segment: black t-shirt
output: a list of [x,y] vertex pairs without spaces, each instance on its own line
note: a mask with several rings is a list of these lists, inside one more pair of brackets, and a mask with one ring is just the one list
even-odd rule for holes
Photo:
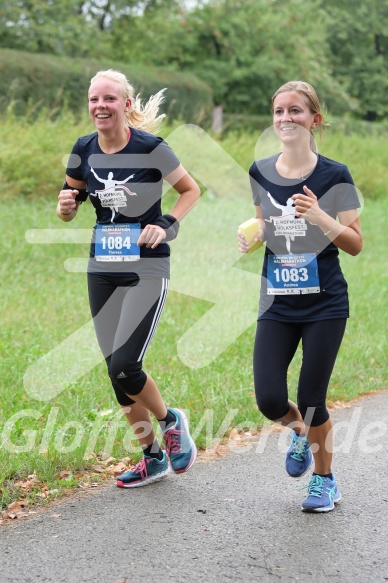
[[[129,142],[119,153],[105,154],[99,146],[97,132],[79,138],[73,147],[66,172],[69,177],[86,182],[90,200],[96,210],[96,224],[140,223],[142,229],[161,216],[161,203],[163,178],[177,168],[180,163],[175,154],[163,139],[143,131],[132,128]],[[168,257],[170,252],[168,243],[160,243],[156,249],[148,249],[144,244],[140,249],[140,258],[154,258]],[[94,258],[94,243],[92,239],[90,254]]]
[[[307,185],[318,198],[320,208],[333,218],[337,218],[338,212],[359,208],[360,202],[351,176],[346,166],[318,154],[316,167],[304,180],[288,179],[279,176],[275,166],[279,154],[253,163],[249,171],[253,196],[254,204],[261,207],[265,224],[266,249],[263,267],[260,300],[259,319],[272,319],[286,322],[291,321],[300,322],[349,317],[349,309],[347,285],[340,267],[337,246],[326,237],[320,228],[301,218],[295,218],[295,212],[291,196],[297,193],[303,193],[303,186]],[[267,279],[268,257],[272,255],[307,254],[315,254],[317,258],[320,291],[316,293],[277,295],[268,294],[268,283]]]

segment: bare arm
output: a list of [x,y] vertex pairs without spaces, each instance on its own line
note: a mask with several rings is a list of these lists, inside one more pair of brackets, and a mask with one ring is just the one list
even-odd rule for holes
[[321,221],[318,226],[322,229],[325,235],[339,248],[350,255],[355,256],[361,252],[363,244],[363,238],[358,214],[356,209],[351,209],[353,210],[343,211],[338,213],[339,222],[327,215]]
[[175,171],[165,177],[165,181],[169,182],[178,193],[179,197],[170,213],[173,216],[180,222],[190,211],[194,207],[200,196],[200,189],[194,180],[181,165],[175,170]]
[[304,186],[304,194],[297,194],[292,196],[295,206],[296,216],[304,218],[313,224],[316,224],[331,241],[339,248],[349,254],[355,256],[362,250],[363,240],[357,209],[353,209],[344,211],[338,213],[339,222],[335,219],[331,217],[320,208],[317,198],[311,190]]
[[65,222],[69,222],[74,219],[77,213],[80,203],[80,202],[75,201],[75,198],[78,193],[78,189],[85,189],[87,185],[85,182],[75,180],[70,177],[66,175],[66,182],[72,189],[61,190],[58,196],[58,204],[56,210],[56,214],[61,220]]

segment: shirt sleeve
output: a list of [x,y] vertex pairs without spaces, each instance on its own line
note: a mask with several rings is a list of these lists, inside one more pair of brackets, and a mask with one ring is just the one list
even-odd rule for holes
[[158,137],[156,139],[157,143],[151,154],[150,166],[155,169],[159,170],[163,178],[172,172],[179,167],[180,161],[171,148],[162,138]]
[[79,138],[74,145],[68,160],[66,170],[66,175],[76,180],[81,181],[86,181],[82,173],[82,168],[80,150],[80,142]]
[[347,167],[343,166],[339,182],[335,189],[336,209],[337,213],[343,211],[359,208],[361,207],[361,205],[358,193],[352,177]]
[[251,188],[252,192],[253,202],[255,206],[260,206],[261,204],[263,193],[265,194],[265,191],[261,185],[260,186],[259,180],[260,174],[257,167],[257,162],[254,162],[249,170],[249,175]]

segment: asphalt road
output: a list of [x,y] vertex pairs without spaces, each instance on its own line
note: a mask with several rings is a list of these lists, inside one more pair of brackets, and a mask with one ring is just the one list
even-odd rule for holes
[[388,390],[356,402],[351,408],[335,410],[333,414],[336,430],[335,471],[343,498],[334,511],[326,514],[304,514],[300,509],[309,476],[291,480],[286,474],[283,465],[285,432],[271,432],[266,437],[210,461],[198,461],[187,474],[169,477],[163,481],[139,489],[125,490],[110,486],[90,496],[72,499],[26,521],[0,528],[0,583],[130,583],[205,583],[301,582],[376,583],[388,580]]

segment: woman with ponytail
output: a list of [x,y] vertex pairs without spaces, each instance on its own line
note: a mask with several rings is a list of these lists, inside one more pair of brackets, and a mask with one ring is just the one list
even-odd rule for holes
[[[180,221],[191,209],[199,198],[200,190],[163,139],[154,135],[164,116],[158,113],[164,98],[163,89],[143,104],[124,75],[119,71],[107,70],[98,72],[91,80],[89,91],[89,115],[97,131],[77,140],[70,155],[64,185],[58,196],[57,214],[62,221],[68,222],[74,219],[82,202],[89,198],[96,213],[87,272],[90,307],[99,344],[106,361],[109,375],[116,397],[144,452],[141,462],[117,478],[117,486],[127,488],[142,486],[165,477],[171,469],[176,473],[186,472],[196,460],[196,447],[190,435],[186,417],[180,409],[166,406],[154,379],[143,370],[144,355],[155,332],[166,298],[169,276],[169,241],[177,236]],[[164,179],[174,188],[179,196],[170,214],[162,215],[161,207],[162,187]],[[158,420],[165,446],[162,450],[153,428],[150,413]]]
[[[306,474],[314,459],[314,471],[308,486],[308,496],[301,505],[304,512],[329,512],[341,496],[332,468],[333,446],[333,426],[326,404],[327,388],[344,333],[349,311],[347,285],[339,264],[339,250],[354,256],[361,252],[363,239],[358,216],[359,201],[357,192],[347,166],[318,154],[314,134],[315,129],[322,129],[325,124],[318,97],[313,87],[304,81],[292,81],[278,88],[272,99],[273,128],[281,144],[280,153],[255,161],[250,168],[251,185],[258,224],[256,240],[266,240],[257,330],[254,351],[254,375],[256,398],[260,410],[269,420],[277,421],[293,430],[290,446],[286,455],[285,467],[289,476],[296,478]],[[297,389],[297,404],[288,399],[288,369],[300,342],[303,354]],[[250,245],[240,231],[238,238],[240,252],[247,252]]]

